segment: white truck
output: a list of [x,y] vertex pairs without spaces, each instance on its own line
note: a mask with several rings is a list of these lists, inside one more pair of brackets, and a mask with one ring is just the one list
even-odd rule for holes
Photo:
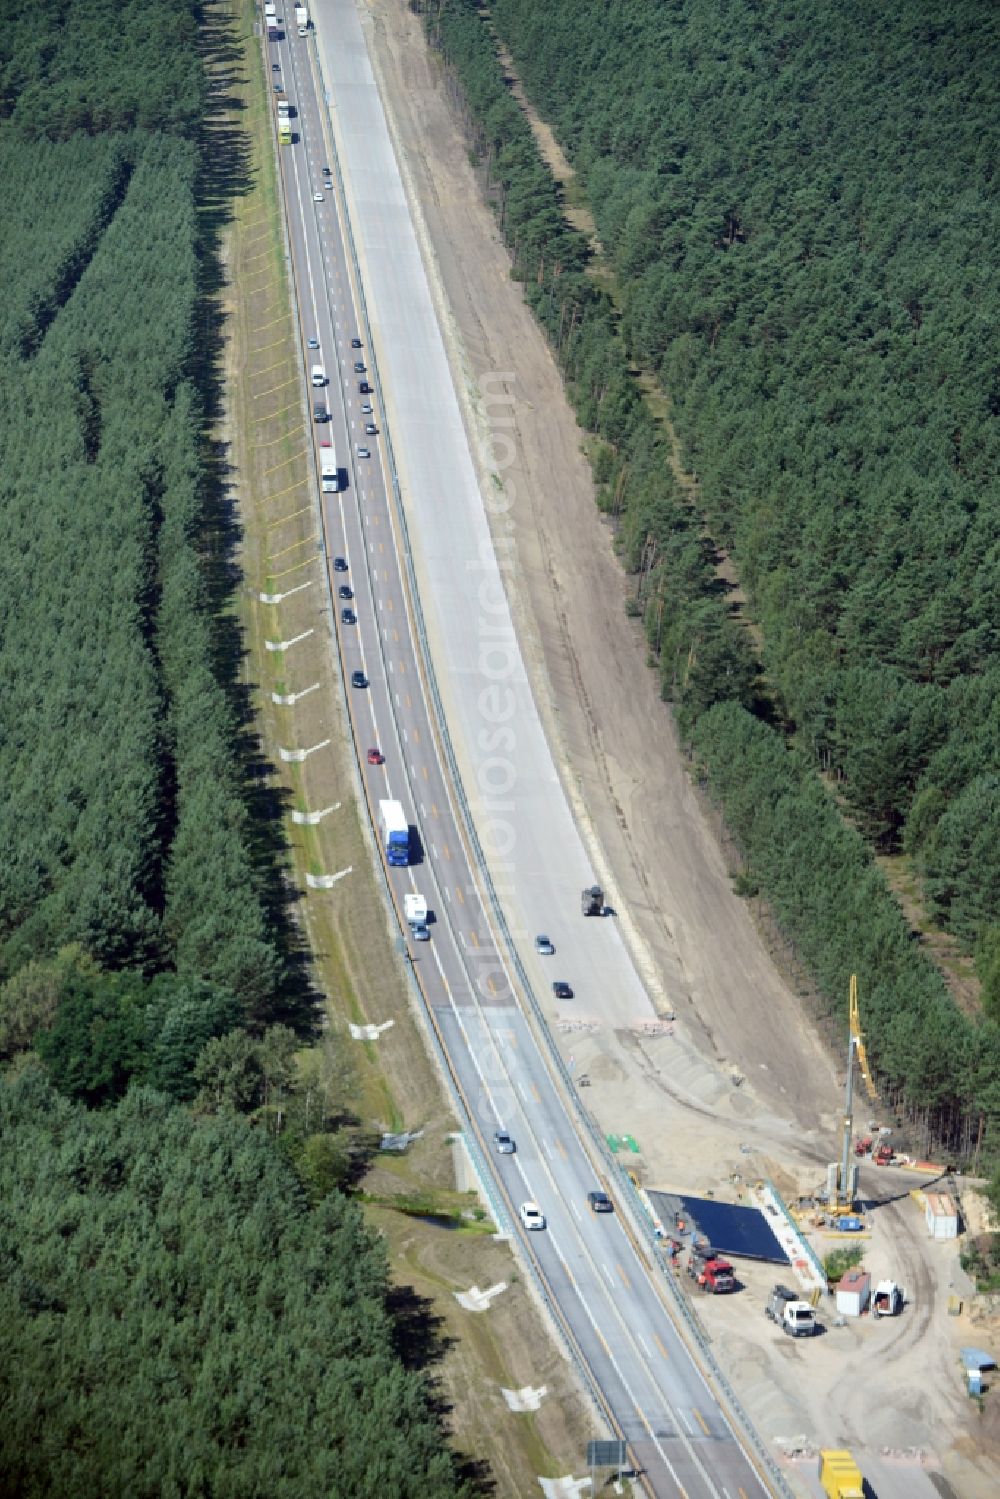
[[307,36],[309,25],[309,20],[307,7],[303,5],[297,5],[293,8],[298,32],[300,38]]
[[813,1308],[809,1303],[798,1298],[795,1293],[782,1285],[776,1285],[772,1291],[765,1309],[765,1315],[779,1326],[786,1334],[794,1337],[811,1336],[818,1330]]
[[427,926],[428,910],[427,901],[421,894],[413,892],[404,894],[404,915],[415,941],[428,941],[430,934]]
[[323,493],[336,493],[339,489],[339,471],[335,448],[330,444],[325,444],[321,447],[320,454],[321,488]]
[[890,1279],[877,1283],[872,1299],[872,1314],[874,1319],[885,1317],[896,1317],[901,1311],[904,1304],[904,1296],[900,1287]]

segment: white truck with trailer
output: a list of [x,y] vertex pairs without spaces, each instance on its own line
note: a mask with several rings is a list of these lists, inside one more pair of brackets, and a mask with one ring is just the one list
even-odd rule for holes
[[336,493],[339,489],[339,469],[337,460],[336,451],[332,444],[325,444],[321,447],[320,454],[321,488],[323,493]]
[[379,804],[379,825],[387,861],[392,866],[406,866],[409,862],[409,826],[400,802],[395,800],[381,800]]

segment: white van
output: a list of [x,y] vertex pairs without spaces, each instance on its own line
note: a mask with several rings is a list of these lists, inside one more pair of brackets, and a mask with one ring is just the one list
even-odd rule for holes
[[323,365],[316,364],[311,367],[311,384],[315,387],[322,387],[326,385],[327,379]]

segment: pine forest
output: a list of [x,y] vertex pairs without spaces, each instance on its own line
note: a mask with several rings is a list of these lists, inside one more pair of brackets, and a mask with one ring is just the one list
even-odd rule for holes
[[5,15],[0,114],[2,427],[0,431],[0,1055],[10,1064],[0,1084],[0,1343],[0,1493],[19,1497],[371,1495],[449,1496],[468,1491],[443,1432],[438,1400],[424,1373],[406,1367],[389,1310],[385,1249],[338,1186],[347,1167],[337,1111],[313,1096],[293,1058],[309,1034],[314,1006],[284,906],[280,853],[259,812],[259,753],[238,684],[239,645],[231,620],[233,523],[221,501],[209,424],[217,395],[211,293],[217,279],[219,204],[233,193],[225,133],[214,128],[201,42],[205,19],[196,0],[58,0]]

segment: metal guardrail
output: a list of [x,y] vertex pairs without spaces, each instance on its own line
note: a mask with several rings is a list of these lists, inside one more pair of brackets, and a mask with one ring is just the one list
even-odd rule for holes
[[[360,303],[370,364],[383,417],[382,436],[396,516],[402,541],[403,558],[420,653],[440,743],[452,785],[453,795],[503,946],[529,1004],[548,1055],[581,1124],[608,1173],[616,1178],[629,1203],[630,1217],[638,1225],[670,1291],[671,1300],[696,1348],[729,1416],[733,1418],[780,1499],[796,1499],[717,1362],[698,1320],[663,1262],[662,1247],[632,1181],[610,1151],[602,1133],[580,1100],[574,1081],[554,1041],[510,931],[478,835],[453,746],[431,655],[391,437],[385,418],[386,407],[374,349],[360,261],[354,237],[336,140],[331,138],[331,152],[344,211],[343,220]],[[577,1371],[600,1408],[605,1408],[589,1370],[567,1342]],[[556,1312],[547,1288],[528,1257],[533,1277],[546,1305]],[[448,1077],[453,1078],[439,1037],[434,1032],[434,1045]],[[477,1175],[481,1174],[482,1158],[473,1136],[471,1143],[479,1160]],[[319,75],[324,76],[317,46],[315,60]],[[462,1100],[460,1113],[468,1119],[468,1112]],[[326,100],[332,96],[323,83]]]

